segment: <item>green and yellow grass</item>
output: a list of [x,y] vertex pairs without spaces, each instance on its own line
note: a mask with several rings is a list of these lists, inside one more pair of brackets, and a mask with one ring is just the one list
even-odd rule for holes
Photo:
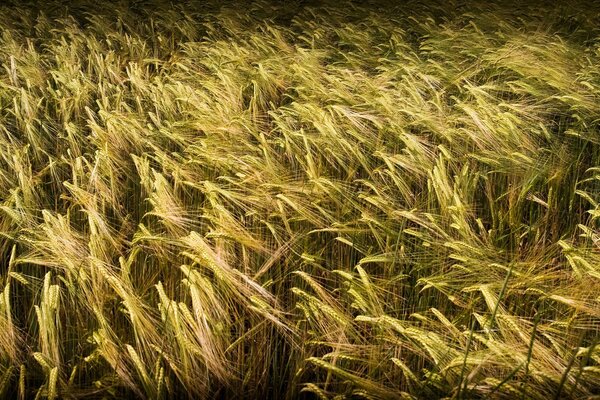
[[449,3],[289,4],[277,6],[266,2],[174,6],[166,2],[104,5],[82,2],[2,6],[0,14],[0,398],[173,398],[562,399],[599,398],[600,382],[600,11],[591,4],[537,6]]

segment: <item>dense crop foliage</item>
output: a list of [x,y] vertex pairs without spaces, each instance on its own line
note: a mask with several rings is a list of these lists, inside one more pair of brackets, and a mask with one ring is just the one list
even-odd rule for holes
[[100,5],[83,2],[2,6],[0,14],[0,398],[355,398],[392,399],[449,398],[564,399],[600,396],[600,11],[589,4],[544,7],[442,2],[396,4],[317,3],[277,6],[268,3],[172,5],[168,3]]

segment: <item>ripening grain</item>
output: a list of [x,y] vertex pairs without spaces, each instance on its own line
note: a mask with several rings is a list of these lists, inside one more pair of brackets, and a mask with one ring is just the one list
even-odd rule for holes
[[0,354],[0,398],[61,398],[436,399],[579,399],[600,397],[600,9],[592,4],[532,6],[442,2],[363,5],[313,2],[277,5],[262,1],[243,4],[150,2],[110,6],[77,1],[0,7]]

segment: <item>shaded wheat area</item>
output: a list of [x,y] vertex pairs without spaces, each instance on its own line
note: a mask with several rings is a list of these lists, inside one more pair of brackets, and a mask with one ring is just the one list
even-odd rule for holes
[[441,2],[366,3],[190,3],[184,6],[164,2],[99,5],[89,2],[6,5],[0,13],[0,398],[104,398],[423,399],[576,399],[600,397],[600,41],[600,12],[593,4],[531,6]]

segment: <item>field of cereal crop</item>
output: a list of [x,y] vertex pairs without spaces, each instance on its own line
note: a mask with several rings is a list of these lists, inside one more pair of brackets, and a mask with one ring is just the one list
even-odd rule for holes
[[176,5],[167,1],[93,2],[88,1],[20,2],[0,6],[0,398],[21,399],[221,399],[600,399],[600,5],[590,2],[554,3],[408,1],[189,2]]

